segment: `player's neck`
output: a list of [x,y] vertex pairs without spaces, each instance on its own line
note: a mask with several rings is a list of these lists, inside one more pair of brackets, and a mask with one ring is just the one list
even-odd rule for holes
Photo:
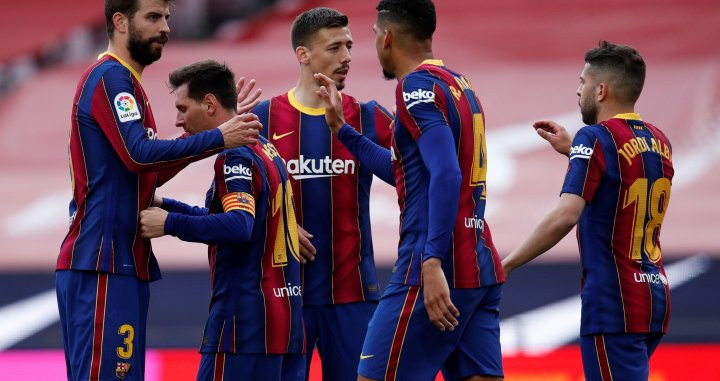
[[617,104],[613,104],[611,105],[607,105],[598,111],[598,122],[604,121],[610,119],[619,114],[635,113],[634,105]]
[[323,108],[323,103],[321,98],[317,96],[316,91],[318,91],[319,87],[312,74],[308,75],[301,74],[301,75],[294,89],[294,95],[297,101],[303,106],[310,108]]
[[412,72],[426,60],[432,59],[434,58],[431,48],[430,50],[424,49],[413,50],[415,51],[400,52],[396,58],[396,62],[397,62],[395,74],[398,80],[402,80],[406,76]]
[[143,71],[145,67],[134,60],[126,47],[119,43],[115,43],[110,40],[107,51],[112,54],[124,61],[124,63],[128,65],[134,69],[138,74],[138,75],[142,75]]

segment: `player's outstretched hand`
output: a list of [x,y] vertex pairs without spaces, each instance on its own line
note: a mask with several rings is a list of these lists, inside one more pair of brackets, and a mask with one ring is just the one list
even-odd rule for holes
[[459,312],[450,299],[450,293],[447,281],[441,267],[441,261],[436,258],[430,258],[423,263],[422,268],[423,290],[425,306],[431,321],[440,331],[444,332],[446,329],[452,331],[457,327],[458,323]]
[[156,194],[155,193],[153,202],[151,206],[156,207],[162,207],[163,201],[162,197]]
[[245,83],[245,78],[241,77],[236,84],[237,96],[237,114],[243,114],[253,109],[259,102],[259,98],[262,92],[261,88],[253,90],[256,83],[254,78]]
[[337,134],[345,122],[344,118],[342,102],[342,98],[333,80],[321,73],[318,73],[313,75],[321,88],[315,93],[323,100],[325,108],[325,113],[326,121],[334,134]]
[[218,127],[222,133],[226,149],[227,148],[233,148],[244,145],[254,145],[258,142],[259,131],[263,128],[257,116],[251,113],[246,113],[244,114],[235,116]]
[[145,238],[156,238],[165,235],[164,229],[164,225],[167,218],[168,212],[158,207],[151,207],[140,212],[141,235]]
[[299,239],[300,245],[300,252],[302,259],[302,264],[307,263],[307,261],[314,261],[316,252],[316,249],[309,239],[315,237],[300,226],[298,226]]
[[549,142],[549,143],[557,152],[569,157],[572,140],[567,130],[562,126],[554,121],[544,120],[533,122],[533,126],[540,137]]

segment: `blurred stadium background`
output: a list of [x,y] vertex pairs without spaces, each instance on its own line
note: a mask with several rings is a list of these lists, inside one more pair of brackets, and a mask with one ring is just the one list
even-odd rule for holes
[[[437,0],[438,24],[434,45],[435,56],[470,78],[485,107],[489,142],[489,223],[502,257],[529,234],[535,223],[556,203],[567,160],[549,151],[531,129],[532,120],[551,117],[574,129],[581,125],[575,92],[585,50],[604,38],[636,47],[646,59],[649,74],[637,111],[665,131],[673,144],[676,173],[670,207],[663,228],[663,254],[673,289],[670,331],[652,360],[651,380],[720,379],[720,227],[718,193],[720,182],[720,54],[720,4],[715,0],[652,0],[587,2],[571,0]],[[55,296],[53,268],[60,243],[66,231],[70,184],[67,163],[67,141],[71,100],[80,74],[107,45],[102,4],[99,0],[37,1],[4,3],[0,17],[0,196],[7,208],[0,218],[0,380],[62,380],[65,374]],[[170,70],[207,57],[224,61],[240,76],[256,78],[265,98],[287,91],[296,83],[298,68],[289,43],[289,24],[300,11],[324,4],[349,14],[355,45],[346,91],[363,100],[376,99],[391,108],[394,82],[383,81],[371,41],[376,1],[254,0],[176,0],[171,12],[171,41],[165,48],[162,59],[145,70],[143,84],[152,102],[161,138],[180,135],[174,124],[173,96],[165,83]],[[507,380],[582,380],[582,373],[577,336],[579,328],[579,263],[574,234],[535,263],[515,272],[506,286],[502,309],[502,337]],[[153,285],[148,330],[147,380],[193,380],[200,356],[196,353],[209,302],[206,247],[163,237],[154,244],[165,278]],[[376,259],[383,281],[387,279],[395,257],[398,211],[394,189],[376,181],[371,202]],[[191,166],[158,192],[200,205],[211,178],[209,160]],[[316,366],[311,379],[321,379]]]

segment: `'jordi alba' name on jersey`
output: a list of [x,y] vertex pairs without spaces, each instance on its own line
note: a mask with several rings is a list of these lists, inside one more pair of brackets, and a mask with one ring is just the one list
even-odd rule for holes
[[486,181],[487,161],[485,137],[484,114],[477,96],[466,78],[445,68],[441,60],[426,60],[414,71],[400,81],[396,89],[397,111],[392,151],[398,198],[401,212],[399,252],[391,282],[419,286],[423,251],[427,237],[428,225],[433,222],[427,220],[428,200],[431,196],[442,198],[443,194],[428,194],[429,174],[423,162],[417,142],[423,132],[431,128],[450,128],[454,138],[457,156],[462,176],[457,217],[452,240],[442,265],[451,287],[462,288],[474,288],[493,285],[504,282],[504,275],[497,252],[493,244],[488,224],[484,217],[486,202]]
[[300,282],[299,243],[291,187],[282,159],[271,143],[261,137],[258,144],[228,150],[218,156],[215,165],[215,179],[208,196],[207,206],[210,214],[239,210],[254,214],[254,222],[250,240],[246,242],[211,245],[209,249],[212,295],[210,315],[206,325],[201,352],[264,353],[271,354],[304,353],[304,332],[302,322],[302,288]]
[[[369,213],[369,197],[372,174],[364,168],[332,133],[325,120],[324,109],[305,107],[298,102],[292,91],[261,103],[254,110],[264,127],[261,132],[277,149],[286,162],[295,195],[298,223],[315,237],[311,240],[317,251],[315,260],[302,266],[302,274],[304,294],[303,305],[325,305],[378,300],[380,295],[374,262]],[[375,102],[360,103],[348,94],[342,94],[344,114],[348,124],[371,140],[386,147],[390,145],[392,120],[388,112]]]
[[664,134],[651,124],[643,122],[638,114],[620,114],[606,121],[580,129],[574,139],[571,150],[569,165],[562,192],[575,194],[584,198],[587,204],[581,216],[577,230],[583,269],[582,310],[581,334],[633,332],[666,332],[670,311],[669,285],[663,268],[660,241],[660,229],[668,206],[673,173],[671,146]]

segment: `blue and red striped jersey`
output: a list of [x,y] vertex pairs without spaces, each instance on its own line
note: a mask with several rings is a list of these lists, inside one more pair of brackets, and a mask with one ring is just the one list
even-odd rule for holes
[[302,290],[300,272],[298,232],[292,196],[292,188],[282,159],[273,145],[261,137],[259,143],[251,147],[241,147],[226,151],[219,155],[215,163],[215,178],[206,203],[209,215],[240,211],[255,215],[249,240],[209,245],[208,253],[210,267],[212,295],[210,312],[200,352],[262,353],[273,354],[304,353],[304,333],[302,317]]
[[140,83],[140,77],[131,67],[110,53],[104,53],[97,62],[86,70],[79,81],[73,103],[69,143],[69,156],[73,198],[69,205],[70,228],[61,246],[56,269],[75,269],[131,275],[143,280],[160,279],[160,272],[149,241],[141,237],[139,227],[139,211],[149,207],[153,199],[159,171],[175,169],[219,151],[224,145],[222,134],[217,129],[179,140],[160,140],[156,138],[156,127],[148,99]]
[[[303,107],[296,99],[293,90],[262,103],[254,109],[264,127],[262,132],[276,147],[286,161],[295,195],[298,223],[315,237],[311,240],[317,251],[315,260],[302,266],[303,273],[304,305],[324,305],[374,300],[379,300],[380,294],[374,261],[369,212],[369,194],[373,175],[364,168],[332,133],[326,122],[323,109]],[[392,121],[389,113],[375,102],[360,103],[349,95],[343,94],[344,113],[347,123],[359,132],[378,144],[389,147]]]
[[606,121],[580,129],[573,140],[568,170],[561,192],[579,195],[587,202],[578,224],[577,233],[582,263],[582,334],[634,332],[666,332],[670,313],[670,298],[669,287],[663,267],[660,240],[660,230],[668,206],[673,173],[671,146],[665,135],[657,127],[645,122],[636,114],[620,114]]
[[437,222],[428,220],[428,199],[433,198],[443,198],[443,194],[428,194],[430,177],[420,152],[418,140],[422,134],[431,128],[450,128],[454,141],[457,155],[446,160],[457,160],[462,177],[457,215],[450,245],[444,250],[442,266],[451,287],[462,288],[474,288],[492,285],[504,282],[504,277],[497,251],[494,246],[488,224],[485,219],[487,155],[485,137],[485,117],[480,102],[467,78],[446,68],[441,60],[426,60],[414,71],[400,80],[396,89],[397,112],[393,138],[392,157],[395,174],[395,181],[401,213],[400,218],[400,240],[397,259],[390,282],[411,285],[421,285],[421,268],[430,225]]

